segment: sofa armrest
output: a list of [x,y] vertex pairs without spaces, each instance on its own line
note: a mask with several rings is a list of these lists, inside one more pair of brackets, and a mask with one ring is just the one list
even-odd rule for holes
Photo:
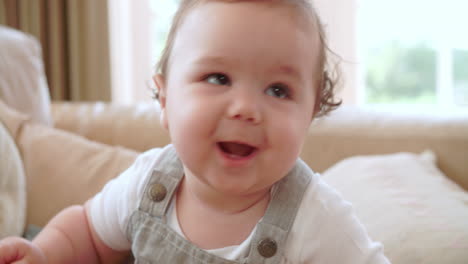
[[110,145],[117,145],[141,152],[156,147],[160,147],[166,145],[170,142],[168,134],[160,125],[158,107],[156,103],[142,103],[134,105],[121,105],[102,102],[78,102],[74,103],[66,102],[53,102],[51,107],[52,117],[56,128],[62,129],[85,137],[91,140]]

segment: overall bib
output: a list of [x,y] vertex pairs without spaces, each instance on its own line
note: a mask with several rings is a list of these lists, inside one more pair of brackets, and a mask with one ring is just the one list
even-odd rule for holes
[[284,244],[293,223],[304,193],[311,179],[311,172],[303,161],[299,160],[287,176],[282,179],[273,186],[271,199],[265,214],[258,224],[252,239],[247,257],[237,261],[227,260],[212,254],[192,244],[167,225],[167,211],[176,189],[184,174],[182,165],[173,146],[151,170],[145,187],[143,196],[139,203],[138,209],[130,217],[127,233],[132,242],[132,253],[137,264],[161,263],[165,264],[172,263],[215,264],[252,263],[279,264],[283,256]]

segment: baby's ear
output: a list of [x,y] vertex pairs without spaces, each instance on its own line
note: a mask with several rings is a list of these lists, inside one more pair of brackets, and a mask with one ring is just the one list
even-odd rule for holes
[[161,106],[161,107],[165,107],[165,81],[164,77],[160,74],[157,74],[153,76],[153,80],[155,85],[154,97],[160,102]]
[[153,76],[153,80],[155,84],[156,90],[156,95],[161,107],[160,114],[160,122],[163,127],[167,130],[168,130],[168,125],[166,111],[166,90],[165,81],[164,77],[160,74],[157,74]]

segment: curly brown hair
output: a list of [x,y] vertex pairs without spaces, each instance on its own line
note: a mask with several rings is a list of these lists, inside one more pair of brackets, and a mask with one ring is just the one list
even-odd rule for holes
[[[338,61],[331,58],[340,58],[328,46],[324,27],[317,13],[315,8],[309,0],[181,0],[180,6],[174,16],[173,21],[167,40],[166,45],[163,51],[160,59],[156,66],[156,71],[165,77],[169,70],[169,61],[173,46],[176,34],[184,19],[191,10],[198,5],[203,3],[212,1],[235,2],[252,1],[265,2],[269,2],[288,5],[294,7],[300,15],[304,15],[310,19],[317,29],[320,43],[320,47],[318,65],[318,72],[314,73],[318,78],[318,84],[320,89],[316,92],[318,96],[314,111],[314,117],[324,116],[341,105],[342,101],[335,98],[335,92],[340,82],[341,74]],[[158,95],[156,90],[154,90],[154,98],[158,100]]]

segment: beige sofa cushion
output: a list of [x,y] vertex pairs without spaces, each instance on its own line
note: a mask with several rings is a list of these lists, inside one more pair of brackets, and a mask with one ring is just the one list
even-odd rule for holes
[[0,25],[0,98],[9,106],[19,111],[27,114],[35,121],[45,125],[52,125],[52,120],[50,110],[50,96],[44,70],[41,47],[38,41],[32,36],[16,30]]
[[159,117],[159,110],[156,102],[148,103],[141,103],[133,105],[123,105],[99,102],[93,103],[83,103],[57,102],[52,104],[52,113],[56,127],[68,131],[81,135],[89,139],[104,143],[110,145],[118,145],[141,152],[148,150],[155,147],[162,147],[170,143],[169,134],[160,126]]
[[81,204],[98,192],[107,181],[115,177],[133,162],[138,153],[119,147],[113,147],[90,141],[80,136],[29,121],[28,117],[13,110],[0,101],[0,118],[13,136],[22,156],[25,170],[27,185],[27,223],[41,226],[45,225],[50,218],[62,209],[73,204]]
[[385,110],[342,106],[327,117],[317,120],[312,125],[301,156],[315,170],[321,172],[330,167],[337,162],[345,158],[358,155],[388,154],[398,152],[406,152],[419,153],[427,149],[433,150],[438,157],[437,164],[444,174],[463,187],[468,191],[468,115],[463,112],[445,113],[439,110],[425,113],[413,111],[402,112],[395,108],[391,112]]
[[341,161],[323,173],[323,179],[341,192],[344,197],[352,203],[358,216],[367,228],[370,235],[374,240],[381,241],[384,245],[386,254],[393,264],[422,263],[427,264],[435,264],[446,263],[457,264],[468,263],[468,193],[449,179],[436,167],[434,155],[430,153],[424,153],[420,155],[408,153],[396,153],[398,154],[353,157]]
[[0,120],[0,239],[9,236],[18,236],[23,234],[26,217],[26,188],[24,170],[20,155],[15,143],[9,132]]

